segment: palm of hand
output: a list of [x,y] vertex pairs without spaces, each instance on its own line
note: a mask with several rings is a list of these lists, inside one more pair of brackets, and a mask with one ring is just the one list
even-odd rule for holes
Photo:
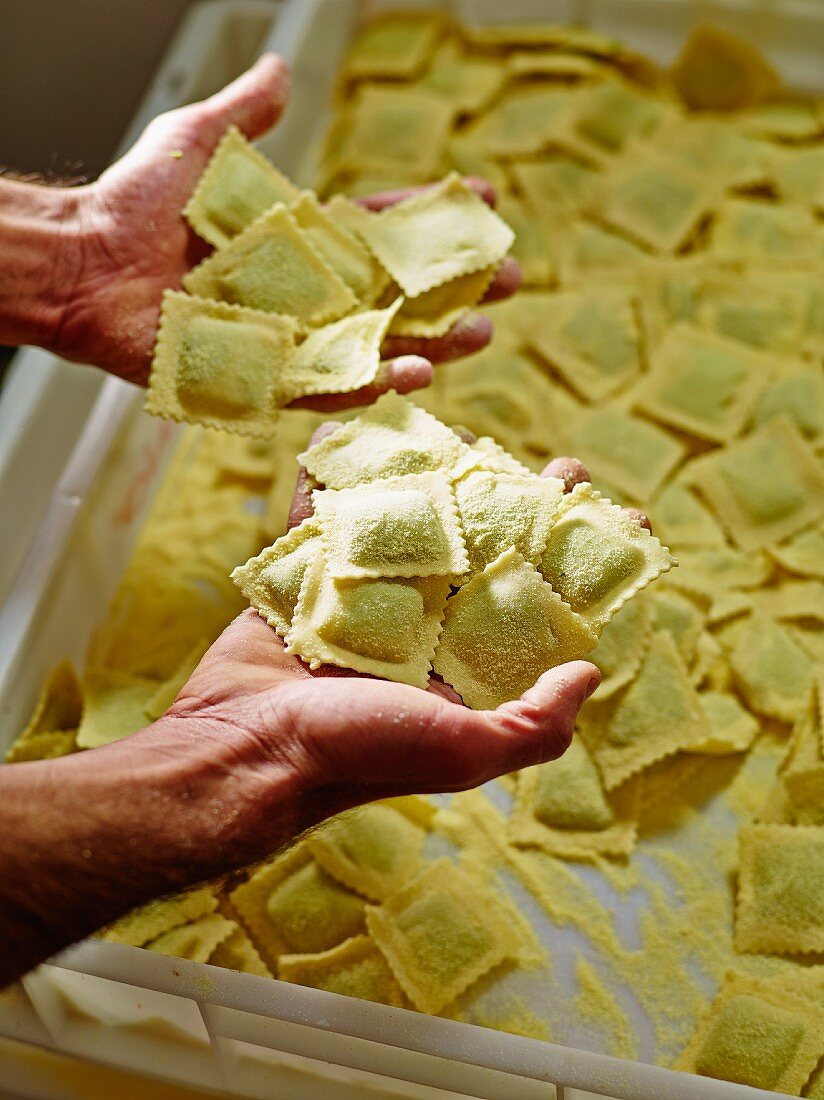
[[288,655],[280,638],[252,610],[243,613],[219,638],[173,705],[172,715],[219,723],[222,739],[230,737],[242,759],[285,765],[298,775],[302,788],[316,792],[328,814],[365,801],[410,791],[431,792],[474,787],[491,777],[561,755],[570,740],[574,717],[594,669],[586,662],[575,662],[551,672],[521,699],[489,712],[472,711],[461,704],[450,687],[432,680],[427,691],[338,669],[308,670],[298,658]]

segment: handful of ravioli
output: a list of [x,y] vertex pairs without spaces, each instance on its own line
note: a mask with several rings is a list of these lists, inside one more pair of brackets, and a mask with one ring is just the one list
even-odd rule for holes
[[314,514],[231,574],[248,600],[285,641],[287,650],[315,668],[330,664],[425,688],[434,670],[474,709],[491,709],[529,689],[545,670],[591,652],[603,627],[628,600],[675,564],[667,548],[627,513],[584,482],[566,494],[561,480],[537,477],[487,436],[468,446],[456,432],[402,396],[389,392],[368,410],[298,456],[318,486],[313,492]]
[[480,301],[514,239],[513,231],[455,174],[379,212],[370,212],[338,194],[324,207],[312,191],[300,191],[234,129],[230,128],[217,148],[183,213],[194,230],[216,250],[183,278],[184,292],[165,292],[145,408],[155,415],[264,439],[272,436],[279,410],[299,398],[320,394],[353,392],[371,383],[379,371],[385,336],[440,337]]

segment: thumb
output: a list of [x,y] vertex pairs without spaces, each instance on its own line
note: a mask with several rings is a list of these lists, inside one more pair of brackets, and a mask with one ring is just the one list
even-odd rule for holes
[[191,109],[199,113],[201,121],[214,127],[217,135],[221,135],[229,125],[235,124],[249,140],[255,139],[272,127],[281,115],[288,101],[290,85],[290,71],[285,61],[273,52],[261,56],[252,67],[216,94]]
[[546,671],[535,684],[518,699],[501,705],[491,714],[509,743],[508,755],[513,763],[511,770],[535,765],[557,758],[565,752],[571,741],[575,720],[582,705],[592,694],[601,682],[601,673],[595,665],[586,661],[572,661]]
[[601,675],[597,667],[587,661],[573,661],[549,670],[517,700],[502,704],[493,710],[477,711],[430,694],[429,737],[421,760],[424,770],[419,773],[411,762],[404,782],[391,792],[445,790],[468,789],[507,773],[555,759],[563,754],[570,744],[578,711],[600,682]]

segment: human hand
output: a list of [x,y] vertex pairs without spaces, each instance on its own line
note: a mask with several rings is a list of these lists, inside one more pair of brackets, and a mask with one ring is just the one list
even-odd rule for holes
[[[163,290],[180,288],[183,276],[212,250],[197,237],[180,214],[226,128],[234,123],[250,140],[261,136],[279,120],[289,96],[289,69],[277,55],[266,54],[250,70],[208,100],[165,113],[151,122],[131,150],[91,185],[74,190],[77,226],[72,289],[67,295],[51,349],[68,359],[95,364],[141,386],[148,380]],[[323,395],[301,400],[297,405],[328,411],[368,403],[391,387],[405,393],[431,382],[432,364],[480,350],[491,338],[491,323],[485,317],[471,316],[437,340],[387,340],[384,350],[387,360],[374,384],[347,395]],[[516,262],[506,259],[484,300],[492,301],[512,293],[521,282]],[[378,195],[361,201],[371,209],[380,209],[408,195],[408,191]],[[488,183],[469,181],[488,202],[495,202]]]
[[[356,804],[396,794],[458,790],[479,785],[492,777],[558,757],[568,746],[579,707],[601,680],[598,670],[587,661],[574,661],[546,672],[522,698],[486,712],[467,709],[453,689],[433,675],[427,691],[333,667],[311,671],[296,657],[286,653],[284,643],[256,613],[250,609],[237,618],[209,651],[167,716],[218,727],[222,737],[236,738],[257,771],[261,761],[274,758],[296,776],[303,807],[301,821],[304,826]],[[567,491],[588,477],[586,469],[574,460],[561,458],[549,464],[543,474],[563,478]],[[310,487],[302,470],[293,503],[290,527],[312,512]],[[312,442],[340,425],[323,425]]]

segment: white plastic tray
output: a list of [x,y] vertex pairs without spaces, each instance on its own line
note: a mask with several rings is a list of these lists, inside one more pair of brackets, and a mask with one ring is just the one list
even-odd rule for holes
[[[34,1079],[19,1051],[41,1047],[175,1081],[252,1097],[483,1097],[516,1100],[556,1096],[572,1100],[598,1094],[624,1100],[755,1100],[769,1093],[324,993],[105,943],[87,942],[64,953],[0,997],[0,1034],[25,1045],[0,1045],[0,1083],[12,1092],[28,1096],[99,1096],[88,1085],[68,1094]],[[12,537],[9,561],[26,561],[0,614],[0,749],[9,742],[24,721],[48,667],[66,653],[81,663],[90,631],[104,613],[177,433],[176,429],[141,413],[139,393],[115,380],[93,383],[32,351],[30,368],[19,362],[0,408],[0,427],[9,431],[0,444],[0,521]],[[356,0],[246,0],[237,4],[221,0],[198,7],[182,29],[139,113],[134,129],[165,107],[203,95],[226,81],[263,47],[277,50],[293,63],[293,102],[281,126],[261,145],[268,154],[298,178],[325,121],[323,107],[360,8],[414,7],[410,0],[359,5]],[[647,0],[445,0],[441,4],[466,22],[519,21],[588,22],[665,61],[672,59],[691,24],[718,21],[748,35],[796,86],[812,90],[821,80],[822,7],[816,2]],[[57,483],[41,523],[17,482],[25,457],[48,440],[40,475]],[[70,398],[76,403],[63,435],[54,432],[54,409]],[[72,450],[67,443],[86,413],[85,423]],[[15,418],[12,397],[26,414]]]

